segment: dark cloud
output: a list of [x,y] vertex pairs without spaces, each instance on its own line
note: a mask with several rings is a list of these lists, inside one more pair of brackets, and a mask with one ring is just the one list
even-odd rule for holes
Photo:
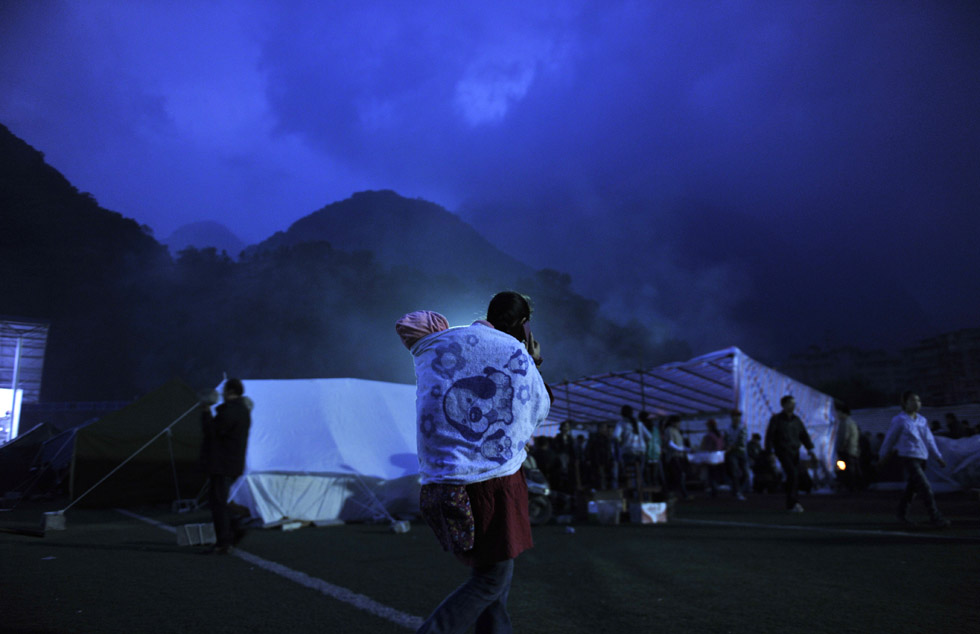
[[579,288],[601,299],[608,313],[642,320],[701,349],[737,344],[764,357],[818,342],[898,346],[912,338],[980,322],[980,299],[974,290],[980,228],[980,88],[977,10],[972,3],[650,3],[646,2],[468,3],[448,9],[444,3],[194,3],[151,5],[25,3],[7,14],[0,64],[0,119],[41,150],[81,188],[92,190],[104,203],[168,232],[183,222],[220,219],[254,241],[323,205],[364,188],[390,188],[454,208],[500,246],[534,266],[569,270]]

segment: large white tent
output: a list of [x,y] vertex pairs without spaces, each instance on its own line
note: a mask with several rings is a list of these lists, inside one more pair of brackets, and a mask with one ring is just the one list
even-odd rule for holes
[[246,507],[267,526],[291,520],[326,522],[338,520],[365,520],[414,515],[418,510],[419,487],[416,436],[415,386],[354,379],[315,379],[307,380],[244,380],[245,394],[254,401],[245,472],[232,489],[231,500]]
[[802,419],[815,445],[818,460],[832,474],[837,424],[834,414],[832,398],[753,359],[737,348],[733,347],[682,362],[668,364],[650,369],[602,374],[551,385],[555,398],[549,417],[538,433],[553,435],[561,422],[584,423],[619,420],[622,405],[630,405],[637,411],[647,410],[652,416],[682,415],[682,428],[693,435],[703,431],[703,421],[715,417],[724,428],[728,423],[730,411],[734,408],[741,410],[749,432],[764,435],[771,416],[780,410],[780,399],[787,394],[793,395],[797,403],[797,413]]

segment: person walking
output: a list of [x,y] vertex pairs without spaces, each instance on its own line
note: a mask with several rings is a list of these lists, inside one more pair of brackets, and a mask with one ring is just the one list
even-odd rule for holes
[[251,401],[244,397],[244,387],[240,379],[230,378],[225,381],[222,393],[223,403],[216,408],[216,413],[212,416],[210,407],[205,407],[202,412],[202,431],[203,435],[202,458],[209,479],[209,504],[215,529],[216,545],[207,552],[219,554],[229,554],[236,540],[236,532],[228,504],[231,484],[244,472],[248,436],[251,422]]
[[765,452],[773,452],[780,463],[785,477],[786,509],[794,513],[802,513],[804,509],[798,499],[799,491],[800,445],[805,446],[811,459],[814,458],[813,444],[802,421],[795,413],[796,402],[792,395],[785,395],[780,402],[782,411],[772,416],[768,425],[765,438]]
[[541,362],[540,347],[530,332],[531,305],[528,297],[511,291],[495,294],[489,305],[486,319],[465,327],[443,328],[446,319],[426,311],[405,315],[396,325],[396,330],[413,355],[417,382],[417,436],[421,482],[420,503],[422,514],[442,546],[470,569],[470,578],[440,603],[417,631],[426,634],[462,633],[475,625],[476,634],[513,632],[507,606],[516,556],[533,546],[529,517],[527,484],[521,467],[526,457],[526,446],[535,428],[548,416],[551,396],[537,368]]
[[900,500],[897,513],[899,521],[908,525],[913,524],[908,516],[908,509],[917,494],[921,494],[930,516],[930,525],[939,528],[949,527],[950,522],[942,516],[936,504],[932,489],[924,471],[929,458],[934,458],[941,468],[945,468],[946,464],[937,446],[926,419],[918,413],[921,408],[921,399],[915,392],[905,392],[900,399],[903,411],[894,417],[880,449],[879,455],[880,463],[897,455],[902,464],[907,482],[907,486]]

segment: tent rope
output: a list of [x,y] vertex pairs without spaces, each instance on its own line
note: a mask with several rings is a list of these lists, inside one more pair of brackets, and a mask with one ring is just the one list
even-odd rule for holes
[[395,519],[378,497],[371,489],[356,470],[349,467],[348,468],[368,498],[368,504],[362,503],[352,498],[350,500],[365,510],[373,512],[372,520],[375,521],[387,520],[394,523]]
[[63,514],[83,499],[91,492],[133,459],[137,455],[147,448],[154,442],[164,434],[170,433],[171,428],[191,413],[200,407],[200,403],[196,403],[187,410],[122,462],[67,506],[56,513]]

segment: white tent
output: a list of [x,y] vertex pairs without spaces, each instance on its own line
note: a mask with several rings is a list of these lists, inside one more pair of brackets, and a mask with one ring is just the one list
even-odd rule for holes
[[232,489],[231,500],[246,507],[267,526],[293,520],[320,522],[377,519],[388,516],[410,516],[417,513],[419,488],[416,437],[415,386],[354,379],[317,379],[309,380],[244,380],[245,394],[254,401],[245,472]]
[[637,411],[645,410],[655,417],[675,414],[683,417],[682,429],[694,436],[704,431],[703,421],[715,417],[723,429],[728,425],[730,411],[734,408],[741,410],[749,432],[764,436],[770,417],[781,410],[780,398],[788,394],[794,395],[797,405],[796,413],[801,417],[815,446],[815,453],[828,474],[833,473],[834,451],[837,426],[831,397],[754,360],[739,349],[733,347],[682,362],[668,364],[650,369],[603,374],[551,385],[555,398],[548,421],[539,428],[539,434],[553,435],[560,423],[567,420],[574,422],[614,421],[619,419],[622,405],[630,405]]

